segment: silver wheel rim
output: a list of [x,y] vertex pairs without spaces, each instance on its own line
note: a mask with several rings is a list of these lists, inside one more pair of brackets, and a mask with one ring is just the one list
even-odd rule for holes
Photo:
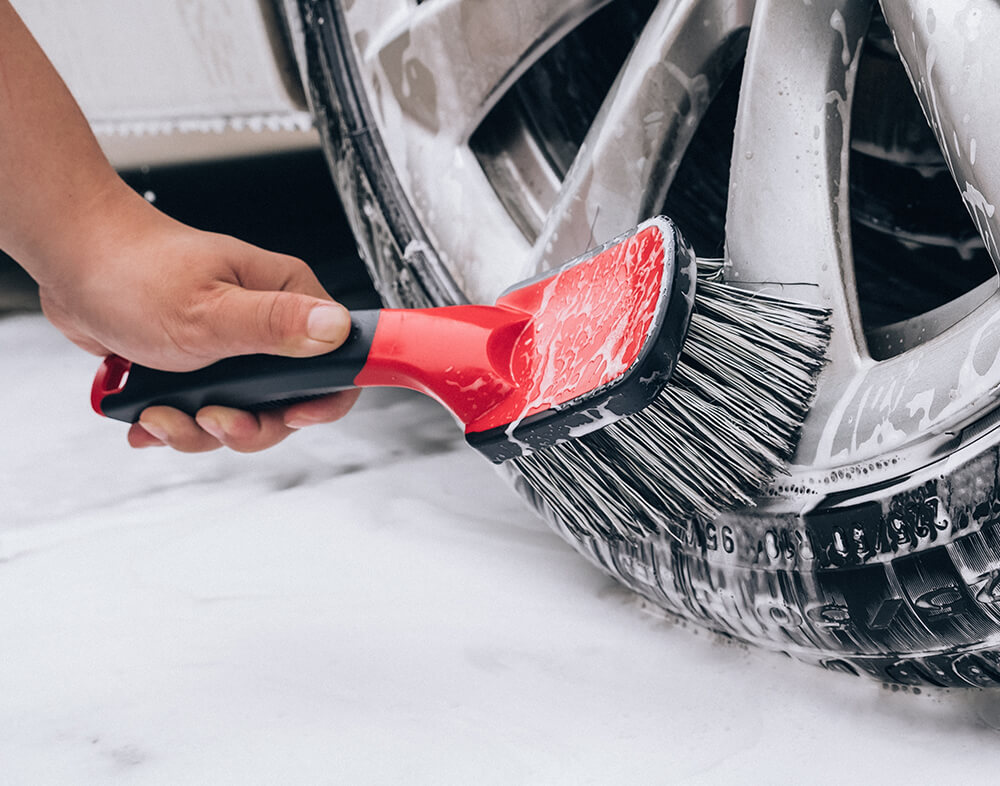
[[[511,283],[631,227],[660,205],[690,139],[726,72],[717,66],[747,54],[737,119],[726,221],[726,250],[731,280],[828,305],[834,313],[834,342],[794,464],[775,488],[775,497],[801,509],[803,490],[821,489],[824,494],[877,484],[937,466],[973,446],[976,451],[996,442],[992,410],[1000,379],[1000,300],[995,279],[944,306],[886,331],[885,342],[904,341],[905,350],[883,360],[873,360],[863,334],[854,281],[848,206],[848,159],[852,89],[873,4],[864,0],[803,4],[778,1],[662,0],[656,5],[564,180],[538,163],[523,201],[539,228],[528,240],[468,144],[479,123],[532,64],[576,26],[607,4],[607,0],[425,0],[346,1],[345,13],[375,119],[396,173],[447,269],[472,300],[489,301]],[[1000,176],[1000,154],[987,141],[998,124],[1000,107],[980,106],[1000,55],[983,32],[1000,26],[1000,7],[984,1],[964,4],[961,12],[941,0],[885,2],[884,12],[926,113],[986,247],[997,261],[995,209]],[[520,155],[531,158],[530,139]]]

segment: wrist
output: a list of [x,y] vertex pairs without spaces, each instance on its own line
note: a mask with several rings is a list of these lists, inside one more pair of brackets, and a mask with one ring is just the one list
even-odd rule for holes
[[71,201],[65,214],[38,227],[39,231],[24,244],[23,258],[17,260],[43,288],[59,288],[87,278],[96,267],[142,227],[150,225],[158,217],[165,218],[119,178],[115,172],[106,182],[88,190],[87,197]]

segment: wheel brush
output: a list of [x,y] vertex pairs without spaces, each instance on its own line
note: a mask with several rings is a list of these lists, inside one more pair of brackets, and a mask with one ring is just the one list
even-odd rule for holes
[[789,457],[812,396],[829,335],[826,312],[812,306],[736,289],[720,282],[722,263],[698,260],[669,219],[658,217],[566,264],[508,289],[494,304],[352,312],[352,332],[340,349],[310,359],[252,355],[225,359],[197,371],[178,373],[149,369],[116,356],[106,358],[95,379],[90,400],[97,413],[133,423],[147,406],[167,405],[191,414],[210,404],[258,411],[355,387],[407,387],[439,399],[464,426],[467,441],[495,463],[510,461],[519,470],[532,493],[564,525],[584,533],[621,536],[677,530],[694,516],[712,516],[722,509],[749,504]]

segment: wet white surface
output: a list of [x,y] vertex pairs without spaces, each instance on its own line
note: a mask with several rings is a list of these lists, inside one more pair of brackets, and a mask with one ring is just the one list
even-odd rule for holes
[[87,396],[96,361],[68,344],[37,315],[0,320],[0,350],[4,364],[0,464],[0,782],[6,784],[149,783],[153,784],[398,783],[458,784],[992,782],[1000,736],[1000,695],[986,692],[907,695],[728,643],[651,615],[545,529],[474,452],[466,449],[449,417],[433,403],[411,395],[369,391],[349,420],[308,430],[266,454],[181,456],[164,450],[130,451],[121,425],[90,414]]

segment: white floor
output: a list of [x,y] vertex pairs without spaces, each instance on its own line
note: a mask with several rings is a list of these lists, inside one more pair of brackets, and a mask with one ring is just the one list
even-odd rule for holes
[[316,783],[537,784],[677,783],[994,782],[1000,742],[1000,695],[977,692],[907,695],[754,651],[652,616],[538,523],[479,456],[465,448],[452,421],[436,404],[408,394],[369,391],[348,421],[306,431],[266,454],[181,456],[164,450],[129,451],[122,425],[91,414],[87,395],[96,361],[65,342],[40,316],[0,319],[0,356],[4,366],[0,438],[0,784],[312,784]]

